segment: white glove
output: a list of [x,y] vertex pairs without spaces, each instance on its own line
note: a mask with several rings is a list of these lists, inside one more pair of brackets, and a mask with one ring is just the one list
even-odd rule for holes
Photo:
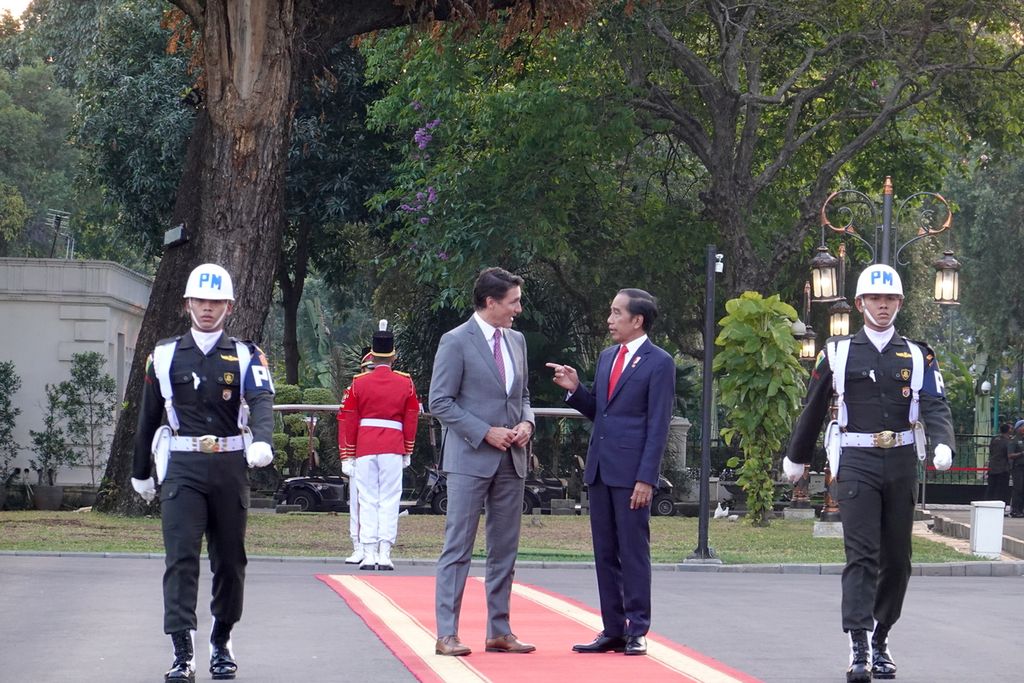
[[341,465],[342,471],[345,476],[352,477],[354,474],[354,458],[343,458],[341,461]]
[[403,454],[402,459],[403,468],[408,468],[411,464],[411,455],[404,455]]
[[934,450],[933,464],[938,471],[947,471],[952,465],[952,452],[949,446],[945,444],[938,444]]
[[805,465],[792,462],[788,457],[784,457],[782,462],[784,474],[785,474],[790,483],[795,483],[804,476]]
[[254,442],[246,449],[246,459],[249,467],[254,468],[267,467],[273,460],[273,454],[272,447],[267,442]]
[[134,478],[130,478],[133,488],[136,492],[144,501],[148,503],[153,501],[156,495],[155,480],[151,477],[144,480]]

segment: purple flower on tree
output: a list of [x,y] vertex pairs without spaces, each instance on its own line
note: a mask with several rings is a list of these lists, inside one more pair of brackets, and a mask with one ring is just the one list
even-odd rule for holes
[[447,253],[445,251],[441,251],[437,253],[437,258],[442,261],[447,261],[449,257]]
[[429,223],[429,217],[425,216],[419,219],[420,223],[425,225],[425,224]]
[[432,135],[428,132],[426,128],[418,128],[414,135],[414,141],[419,149],[424,150],[432,139]]
[[418,111],[422,109],[422,105],[419,101],[415,100],[413,100],[410,106],[416,111]]
[[433,186],[429,186],[427,189],[427,196],[426,201],[429,203],[436,203],[437,199],[437,194]]

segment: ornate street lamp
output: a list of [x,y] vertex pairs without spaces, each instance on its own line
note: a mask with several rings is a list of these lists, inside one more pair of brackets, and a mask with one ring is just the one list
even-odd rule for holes
[[[823,203],[820,214],[822,227],[858,240],[869,249],[872,263],[882,263],[894,266],[906,266],[910,263],[900,257],[906,248],[920,240],[938,235],[952,228],[952,211],[946,199],[941,194],[930,192],[916,192],[900,202],[895,212],[898,220],[913,202],[924,200],[925,204],[904,220],[916,230],[914,236],[896,247],[896,234],[893,228],[893,188],[891,177],[887,176],[883,187],[882,222],[878,223],[876,202],[859,190],[848,189],[834,192]],[[943,271],[942,290],[944,303],[955,303],[958,298],[958,283],[954,275],[959,266],[950,250],[946,250],[948,259],[941,268],[936,261],[936,268]],[[867,211],[867,221],[857,221],[861,211]],[[838,218],[834,224],[829,217],[830,207]],[[940,300],[938,275],[936,281],[936,301]],[[872,237],[871,242],[862,237],[862,233]],[[818,249],[819,253],[825,250],[823,243]],[[817,273],[812,259],[812,273]],[[825,301],[815,296],[815,301]]]
[[837,267],[839,260],[831,255],[823,242],[818,248],[810,263],[812,275],[811,280],[813,284],[813,300],[817,302],[828,302],[835,301],[840,298],[837,281]]
[[852,308],[844,297],[830,307],[829,328],[829,332],[830,336],[844,336],[850,334],[850,315]]
[[933,265],[936,271],[935,276],[934,299],[937,303],[947,305],[959,305],[959,275],[960,263],[955,259],[951,250],[947,249],[942,257],[936,260]]

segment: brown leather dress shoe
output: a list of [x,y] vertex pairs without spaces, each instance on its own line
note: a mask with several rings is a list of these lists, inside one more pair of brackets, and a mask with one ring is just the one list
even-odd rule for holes
[[471,649],[460,642],[457,635],[453,635],[442,637],[437,639],[435,649],[436,655],[453,656],[465,656],[471,654]]
[[509,634],[485,640],[485,648],[487,652],[521,653],[529,653],[536,650],[535,645],[527,643],[520,642],[514,634]]

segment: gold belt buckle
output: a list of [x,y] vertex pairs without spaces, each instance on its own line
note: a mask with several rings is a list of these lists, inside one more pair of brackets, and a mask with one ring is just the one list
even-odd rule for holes
[[204,453],[215,453],[221,450],[216,436],[210,435],[205,435],[198,438],[200,451]]
[[875,446],[884,449],[893,448],[896,444],[897,433],[887,430],[874,434]]

